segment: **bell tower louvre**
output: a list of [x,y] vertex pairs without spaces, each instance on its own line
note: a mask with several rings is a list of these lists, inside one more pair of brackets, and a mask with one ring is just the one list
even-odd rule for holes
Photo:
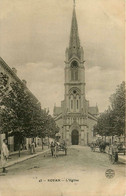
[[54,110],[53,112],[54,118],[57,124],[60,128],[60,131],[62,139],[66,140],[67,144],[70,145],[86,145],[92,141],[93,137],[93,126],[97,123],[98,107],[89,107],[89,101],[86,100],[85,95],[85,76],[84,57],[84,53],[83,48],[80,44],[80,43],[77,20],[76,15],[75,5],[75,1],[74,1],[72,18],[70,35],[69,46],[66,50],[65,55],[66,56],[65,61],[65,82],[64,84],[65,88],[65,92],[64,99],[61,103],[61,107],[58,107],[54,106]]

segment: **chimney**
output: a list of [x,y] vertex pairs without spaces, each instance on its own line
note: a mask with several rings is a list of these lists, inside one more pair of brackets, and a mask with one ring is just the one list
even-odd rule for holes
[[23,79],[22,81],[26,86],[27,82],[27,81]]
[[12,70],[16,75],[17,73],[17,72],[16,68],[13,67]]

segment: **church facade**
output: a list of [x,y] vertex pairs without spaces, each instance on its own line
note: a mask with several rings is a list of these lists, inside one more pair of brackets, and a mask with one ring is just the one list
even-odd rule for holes
[[66,50],[65,57],[66,55],[65,64],[65,82],[64,84],[65,88],[64,99],[61,103],[61,106],[59,107],[54,106],[54,108],[53,113],[56,124],[60,127],[60,133],[62,138],[66,141],[68,145],[88,145],[93,139],[93,127],[97,122],[98,110],[98,106],[92,107],[89,106],[89,101],[86,100],[85,89],[85,78],[84,53],[83,48],[80,44],[76,14],[75,6],[74,4],[72,19],[70,37],[69,46]]

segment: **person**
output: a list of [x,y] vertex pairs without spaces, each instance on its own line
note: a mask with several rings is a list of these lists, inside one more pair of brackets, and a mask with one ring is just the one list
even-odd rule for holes
[[52,158],[54,155],[54,151],[55,145],[53,140],[51,143],[51,150]]
[[67,144],[65,140],[63,140],[63,148],[65,151],[65,155],[67,155]]
[[92,145],[92,151],[95,152],[97,146],[96,142],[93,142]]
[[94,146],[93,141],[90,145],[91,151],[93,151]]
[[110,144],[107,142],[106,141],[105,153],[109,154],[109,150]]
[[113,164],[116,163],[117,163],[118,159],[118,152],[117,141],[114,141],[114,142],[112,146],[112,154],[114,157]]
[[112,145],[110,143],[108,151],[109,159],[112,163]]
[[58,149],[59,143],[55,141],[54,144],[54,156],[55,158],[58,157]]
[[7,160],[9,156],[9,153],[7,145],[7,141],[5,138],[3,141],[1,152],[1,160],[3,171],[3,173],[6,173],[8,171],[5,169],[7,164]]
[[31,154],[35,154],[35,145],[34,141],[32,141],[31,148]]

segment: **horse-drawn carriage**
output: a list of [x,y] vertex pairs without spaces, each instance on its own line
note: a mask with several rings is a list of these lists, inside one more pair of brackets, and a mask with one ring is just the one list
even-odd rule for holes
[[67,145],[65,141],[66,140],[61,139],[61,137],[58,133],[55,137],[55,139],[51,144],[51,150],[52,156],[57,157],[60,151],[64,152],[66,156],[67,154]]
[[109,146],[109,143],[104,141],[101,139],[97,139],[97,140],[92,142],[90,145],[92,151],[95,152],[95,151],[98,152],[105,152],[106,146]]
[[97,152],[95,151],[100,152],[100,150],[99,146],[96,142],[92,142],[90,145],[91,150],[94,152]]
[[58,152],[61,151],[65,153],[66,156],[67,154],[67,146],[65,141],[63,139],[61,142],[60,140],[60,144],[58,141]]

